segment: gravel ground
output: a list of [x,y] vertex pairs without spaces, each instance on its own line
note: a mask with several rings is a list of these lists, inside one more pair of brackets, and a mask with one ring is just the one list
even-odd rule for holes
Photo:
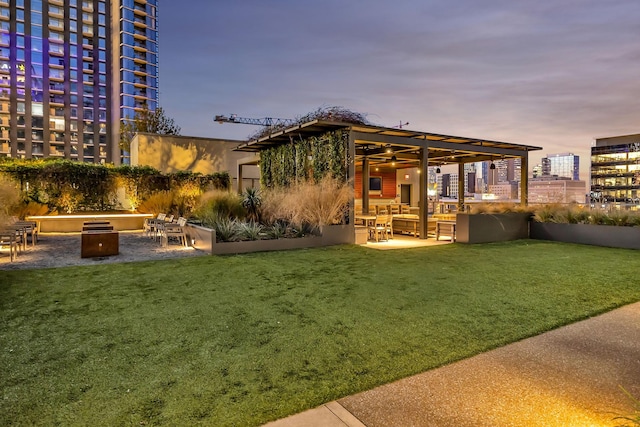
[[41,233],[35,246],[28,243],[26,251],[20,252],[16,260],[10,263],[8,248],[4,246],[0,251],[0,270],[38,269],[68,266],[87,265],[169,259],[206,255],[206,252],[192,248],[186,248],[172,241],[165,249],[158,242],[146,236],[140,231],[121,231],[119,235],[119,254],[114,256],[91,258],[80,258],[80,251],[81,233]]

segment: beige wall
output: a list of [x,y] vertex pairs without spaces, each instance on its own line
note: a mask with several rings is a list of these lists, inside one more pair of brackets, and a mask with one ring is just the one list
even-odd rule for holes
[[[228,172],[232,180],[232,187],[237,189],[237,166],[239,161],[244,162],[247,158],[251,157],[251,153],[231,151],[243,141],[180,136],[139,133],[133,139],[131,143],[131,166],[150,166],[165,173],[184,171],[198,172],[204,174],[209,174],[219,172]],[[243,166],[243,187],[251,186],[252,181],[258,187],[260,174],[258,166]]]

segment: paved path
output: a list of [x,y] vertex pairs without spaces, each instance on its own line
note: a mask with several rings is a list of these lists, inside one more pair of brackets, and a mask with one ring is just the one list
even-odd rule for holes
[[472,426],[529,426],[561,427],[615,426],[625,423],[615,416],[634,414],[633,404],[620,388],[622,386],[636,397],[640,397],[640,303],[636,303],[593,318],[551,331],[453,364],[367,391],[267,425],[271,427],[334,427]]
[[119,254],[114,256],[91,258],[80,258],[81,233],[41,233],[36,245],[32,246],[29,242],[26,250],[20,253],[15,261],[11,262],[8,253],[8,248],[0,251],[0,270],[36,269],[83,265],[91,265],[177,258],[206,255],[204,251],[197,250],[191,247],[184,247],[173,242],[164,248],[160,243],[144,235],[143,231],[119,231]]

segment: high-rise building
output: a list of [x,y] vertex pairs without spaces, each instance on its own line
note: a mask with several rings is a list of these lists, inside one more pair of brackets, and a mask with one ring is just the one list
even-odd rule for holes
[[579,180],[579,156],[569,153],[563,153],[561,154],[552,154],[542,159],[542,177],[554,176],[562,178],[567,178],[573,180]]
[[595,145],[591,147],[591,199],[595,202],[614,204],[620,206],[633,206],[637,207],[640,203],[640,134],[596,139]]
[[542,164],[537,164],[539,165],[534,166],[532,172],[532,177],[535,178],[542,177]]
[[0,0],[0,156],[23,157],[27,158],[58,157],[90,162],[120,162],[119,125],[121,118],[132,118],[135,110],[147,107],[152,110],[157,108],[158,97],[157,0]]

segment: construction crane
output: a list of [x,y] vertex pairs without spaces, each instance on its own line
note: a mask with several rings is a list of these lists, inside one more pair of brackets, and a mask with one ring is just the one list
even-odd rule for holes
[[228,116],[222,115],[216,115],[213,120],[221,124],[224,123],[228,123],[245,124],[263,126],[269,127],[280,126],[288,126],[294,124],[295,120],[293,119],[274,118],[270,117],[260,118],[247,118],[239,117],[235,114],[232,114]]

